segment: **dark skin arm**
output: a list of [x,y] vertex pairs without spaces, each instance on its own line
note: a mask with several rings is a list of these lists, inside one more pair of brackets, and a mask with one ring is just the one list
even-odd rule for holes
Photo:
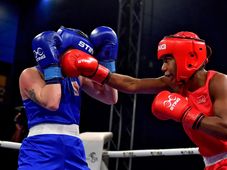
[[108,80],[107,84],[116,89],[124,93],[132,94],[136,93],[145,94],[153,94],[157,93],[162,90],[167,89],[168,89],[167,82],[168,81],[166,77],[162,76],[163,77],[153,78],[141,78],[143,79],[136,78],[129,76],[115,73],[111,73],[109,81]]
[[214,116],[207,116],[203,119],[199,128],[199,130],[201,130],[205,132],[206,133],[219,138],[222,139],[227,140],[227,93],[227,79],[226,75],[219,73],[218,74],[214,76],[210,83],[210,93],[211,97],[213,100],[213,108]]
[[[219,73],[211,80],[210,87],[210,94],[213,101],[213,106],[214,116],[207,116],[202,120],[200,125],[199,130],[203,131],[208,134],[225,140],[227,139],[227,83],[227,79],[226,75]],[[122,92],[127,93],[133,93],[154,94],[159,92],[160,91],[168,88],[167,84],[170,83],[166,77],[152,78],[139,79],[124,75],[113,73],[112,72],[110,80],[108,82],[109,85],[117,89]]]

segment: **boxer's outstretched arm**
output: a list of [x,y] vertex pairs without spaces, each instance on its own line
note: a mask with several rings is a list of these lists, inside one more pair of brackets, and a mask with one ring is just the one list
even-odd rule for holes
[[134,93],[153,94],[154,94],[160,91],[168,88],[166,81],[167,81],[165,77],[151,78],[141,78],[143,79],[136,78],[129,76],[121,74],[114,73],[110,73],[110,75],[109,79],[106,83],[112,87],[122,92],[131,94]]

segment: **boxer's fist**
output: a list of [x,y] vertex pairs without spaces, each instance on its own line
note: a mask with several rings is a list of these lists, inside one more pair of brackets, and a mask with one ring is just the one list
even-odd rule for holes
[[116,71],[115,60],[117,59],[118,51],[118,39],[116,34],[112,28],[105,26],[101,26],[96,28],[91,32],[90,36],[90,40],[94,46],[95,50],[95,54],[94,55],[99,61],[99,63],[108,68],[111,72],[115,72]]
[[195,129],[198,128],[200,122],[204,116],[203,114],[194,108],[190,105],[187,99],[180,95],[175,93],[171,93],[168,91],[161,91],[155,98],[152,104],[152,113],[158,118],[162,120],[166,120],[170,119],[174,120],[178,122],[182,122],[183,124]]
[[43,32],[34,37],[33,41],[32,42],[32,47],[35,58],[37,62],[40,66],[41,68],[45,68],[53,64],[57,64],[59,61],[59,54],[58,49],[60,46],[62,42],[62,40],[61,38],[56,32],[52,31],[47,31]]
[[95,81],[101,84],[105,83],[109,75],[109,70],[106,68],[98,64],[98,62],[95,58],[84,52],[80,50],[76,49],[71,49],[73,50],[69,50],[65,53],[63,55],[61,58],[61,66],[65,75],[69,77],[77,77],[80,75],[90,78]]
[[36,60],[41,69],[43,70],[44,74],[44,78],[46,82],[51,83],[58,83],[58,80],[61,79],[62,75],[61,74],[61,70],[59,66],[59,55],[60,57],[59,51],[59,47],[60,47],[62,43],[62,39],[61,38],[56,32],[52,31],[46,31],[41,33],[36,36],[35,37],[32,42],[32,49]]

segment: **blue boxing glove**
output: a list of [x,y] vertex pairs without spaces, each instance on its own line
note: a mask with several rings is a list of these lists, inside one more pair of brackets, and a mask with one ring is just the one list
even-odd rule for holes
[[59,83],[62,78],[61,67],[60,69],[59,62],[59,57],[60,55],[58,50],[61,44],[62,44],[62,40],[61,38],[56,32],[52,31],[46,31],[39,34],[33,39],[32,43],[32,47],[35,58],[38,64],[42,70],[44,75],[44,78],[47,84],[58,83]]
[[60,53],[62,54],[66,51],[70,49],[78,49],[91,55],[93,55],[94,51],[93,48],[94,48],[92,44],[88,38],[88,36],[80,30],[71,28],[67,28],[62,26],[58,29],[57,33],[61,36],[63,42],[60,49]]
[[117,58],[118,52],[118,39],[116,34],[112,28],[105,26],[101,26],[96,28],[91,32],[90,36],[90,40],[94,46],[95,48],[95,52],[94,56],[98,59],[100,64],[107,68],[112,72],[116,72],[116,69],[115,62]]

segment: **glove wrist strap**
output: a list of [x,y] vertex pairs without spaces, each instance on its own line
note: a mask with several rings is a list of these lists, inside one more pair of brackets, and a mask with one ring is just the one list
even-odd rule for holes
[[60,79],[61,80],[63,76],[62,75],[61,68],[59,66],[55,65],[54,66],[46,67],[48,68],[44,69],[44,78],[47,84],[51,84],[60,83]]
[[105,67],[107,68],[112,72],[116,72],[116,66],[115,61],[99,61],[99,65],[100,64]]
[[191,109],[186,112],[182,120],[183,125],[184,124],[187,124],[189,126],[193,129],[198,129],[202,120],[205,116],[204,114],[200,112],[196,109],[192,107]]
[[90,76],[91,79],[100,84],[104,84],[108,78],[110,74],[110,71],[106,68],[101,65],[98,65],[98,67],[94,75]]

